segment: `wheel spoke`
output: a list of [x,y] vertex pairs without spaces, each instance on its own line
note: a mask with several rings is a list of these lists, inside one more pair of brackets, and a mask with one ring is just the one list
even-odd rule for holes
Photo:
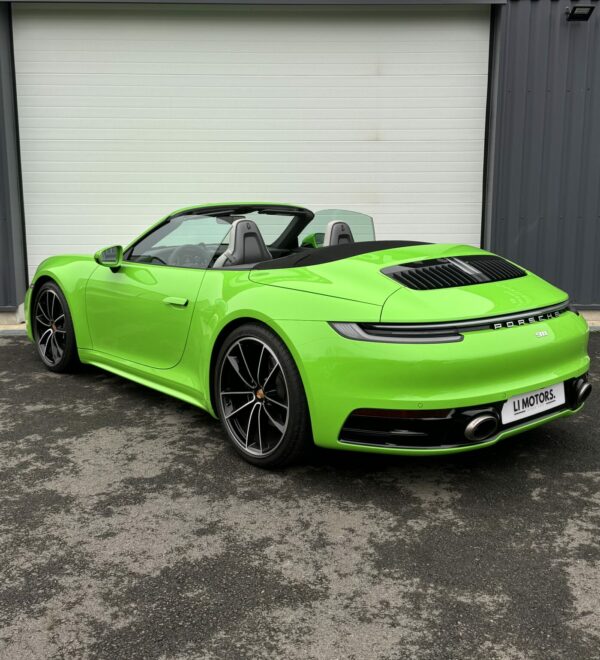
[[286,427],[285,425],[279,422],[271,415],[266,407],[263,407],[265,413],[269,419],[272,424],[279,430],[282,435],[285,431]]
[[[40,300],[37,305],[36,313],[38,312],[43,316],[46,321],[45,325],[49,325],[51,324],[51,320],[48,315],[42,304],[42,301]],[[40,318],[36,314],[36,319]]]
[[228,419],[234,416],[247,407],[255,402],[254,398],[236,409],[225,416],[225,419]]
[[51,298],[51,306],[49,311],[50,313],[50,318],[54,320],[54,312],[56,296],[51,290],[48,290],[48,293]]
[[[49,327],[40,337],[38,343],[41,349],[42,355],[47,356],[47,351],[49,343],[52,336],[52,331]],[[45,337],[45,342],[44,340]]]
[[65,317],[64,313],[54,319],[54,323],[57,324],[60,320],[65,318]]
[[55,348],[56,352],[57,358],[61,358],[63,354],[63,350],[59,345],[56,337],[56,333],[55,332],[52,336],[51,340],[53,344],[53,353]]
[[286,410],[288,410],[288,406],[268,396],[265,396],[265,400],[271,403],[281,407]]
[[51,324],[49,320],[45,320],[43,319],[38,315],[36,315],[36,321],[42,325],[49,328]]
[[40,309],[43,313],[46,318],[50,321],[51,320],[49,315],[48,300],[48,295],[47,291],[45,291],[40,298],[38,304]]
[[259,445],[259,449],[262,455],[263,450],[262,439],[261,421],[261,417],[263,410],[264,406],[259,406],[257,420],[258,433]]
[[247,381],[242,374],[240,369],[239,364],[234,357],[230,354],[228,354],[227,357],[228,362],[230,363],[240,380],[247,386],[251,389],[253,389],[252,384]]
[[260,385],[261,384],[260,377],[261,368],[263,356],[265,351],[265,347],[266,346],[262,345],[258,363],[256,378],[256,382]]
[[256,382],[256,381],[253,377],[248,365],[242,346],[241,342],[242,341],[238,342],[238,348],[247,372],[248,376],[250,377],[251,387],[253,387]]
[[250,414],[248,420],[246,432],[245,441],[246,448],[247,448],[249,444],[250,432],[252,422],[256,408],[259,407],[260,409],[260,403],[256,402],[255,402],[253,407],[250,412]]
[[272,376],[275,372],[280,366],[279,362],[276,361],[274,366],[265,380],[263,386],[263,390],[265,389],[267,384]]

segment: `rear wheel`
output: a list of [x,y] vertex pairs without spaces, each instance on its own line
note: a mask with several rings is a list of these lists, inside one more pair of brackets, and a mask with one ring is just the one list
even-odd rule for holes
[[48,369],[55,372],[63,372],[73,370],[79,363],[74,331],[71,317],[67,302],[60,288],[53,282],[48,281],[42,285],[36,294],[33,304],[31,318],[34,340],[39,357]]
[[237,452],[252,464],[267,468],[282,467],[300,459],[312,442],[307,404],[299,373],[292,357],[283,343],[273,332],[257,324],[247,324],[234,330],[221,347],[216,362],[215,381],[215,395],[217,411],[224,429]]

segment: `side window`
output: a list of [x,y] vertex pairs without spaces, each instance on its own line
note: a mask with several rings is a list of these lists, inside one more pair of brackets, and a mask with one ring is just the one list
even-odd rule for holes
[[365,214],[347,210],[335,209],[326,209],[317,212],[309,224],[304,228],[299,237],[300,244],[306,247],[321,247],[328,224],[333,221],[340,221],[346,223],[350,228],[355,242],[361,242],[375,240],[374,224],[372,217]]
[[157,228],[134,245],[127,254],[127,260],[140,263],[189,268],[207,268],[211,262],[217,250],[230,230],[231,225],[227,222],[208,216],[191,215],[178,217],[170,220]]

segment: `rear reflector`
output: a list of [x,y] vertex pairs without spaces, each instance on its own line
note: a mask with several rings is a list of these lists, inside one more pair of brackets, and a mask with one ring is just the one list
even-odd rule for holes
[[367,408],[363,409],[358,409],[353,412],[354,415],[366,417],[396,418],[401,419],[421,419],[446,418],[453,411],[450,409],[426,410],[404,410],[376,409]]

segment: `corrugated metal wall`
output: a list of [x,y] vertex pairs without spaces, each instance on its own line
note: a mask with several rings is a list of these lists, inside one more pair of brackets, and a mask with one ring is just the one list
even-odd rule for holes
[[[9,235],[8,210],[6,203],[7,164],[4,156],[6,152],[5,144],[5,131],[0,129],[0,307],[15,306],[14,294],[13,271],[12,266]],[[5,68],[5,60],[10,54],[6,47],[5,37],[7,33],[9,16],[8,8],[0,7],[0,67]],[[4,94],[4,86],[0,84],[0,110],[3,120]]]
[[592,0],[596,8],[588,22],[567,22],[565,12],[566,6],[579,4],[548,0],[510,0],[508,4],[497,9],[494,51],[497,55],[496,88],[492,90],[492,112],[489,153],[486,243],[494,250],[520,263],[569,292],[573,301],[583,306],[600,307],[600,6]]
[[22,215],[19,162],[18,157],[16,110],[14,92],[11,29],[11,6],[0,4],[0,311],[12,310],[23,300],[26,286],[25,253],[22,236]]

